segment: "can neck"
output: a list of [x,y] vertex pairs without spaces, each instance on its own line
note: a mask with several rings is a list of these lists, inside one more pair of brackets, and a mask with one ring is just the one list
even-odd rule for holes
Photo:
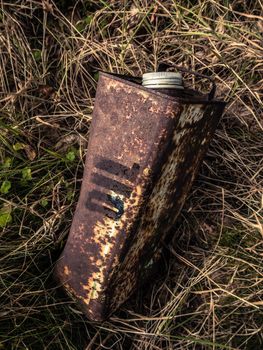
[[142,79],[142,85],[145,87],[153,89],[172,89],[183,90],[184,88],[183,84],[182,75],[180,72],[149,72],[151,73],[147,73],[143,74]]

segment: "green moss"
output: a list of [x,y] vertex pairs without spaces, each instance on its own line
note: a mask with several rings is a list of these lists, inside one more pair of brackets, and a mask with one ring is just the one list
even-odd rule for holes
[[225,229],[224,231],[223,229],[222,235],[220,240],[220,244],[223,246],[225,246],[231,248],[236,248],[240,243],[241,242],[244,235],[242,231],[238,230]]

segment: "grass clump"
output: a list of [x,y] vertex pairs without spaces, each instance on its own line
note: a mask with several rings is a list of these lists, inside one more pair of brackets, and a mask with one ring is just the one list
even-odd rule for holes
[[[263,240],[262,214],[263,204],[262,177],[263,160],[262,105],[262,5],[260,1],[156,1],[139,0],[134,2],[102,1],[57,2],[21,0],[0,3],[0,210],[0,296],[0,348],[5,349],[185,349],[261,349],[263,345],[262,325],[263,292]],[[98,70],[137,75],[157,69],[159,64],[170,66],[177,64],[205,74],[214,74],[218,87],[217,97],[228,99],[229,103],[191,193],[173,232],[173,239],[166,244],[166,250],[169,254],[166,265],[148,290],[140,290],[105,323],[98,324],[87,321],[72,300],[61,294],[52,280],[52,268],[64,245],[78,197],[98,75]],[[197,88],[207,89],[201,82],[188,79],[188,83]]]

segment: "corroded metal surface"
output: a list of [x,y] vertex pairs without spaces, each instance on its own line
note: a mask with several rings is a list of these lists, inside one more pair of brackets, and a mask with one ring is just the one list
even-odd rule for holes
[[98,85],[81,192],[66,246],[56,266],[56,275],[67,291],[79,301],[86,315],[92,320],[102,320],[117,308],[132,293],[143,273],[145,266],[149,265],[153,256],[160,247],[159,241],[170,229],[181,209],[224,107],[223,102],[200,102],[200,94],[197,101],[180,100],[152,91],[134,83],[106,74],[101,74]]

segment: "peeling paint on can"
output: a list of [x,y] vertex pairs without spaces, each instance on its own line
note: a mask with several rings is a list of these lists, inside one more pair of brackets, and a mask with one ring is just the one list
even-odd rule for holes
[[170,230],[180,212],[211,138],[225,106],[225,102],[202,100],[199,92],[196,99],[172,97],[110,74],[102,73],[99,80],[96,96],[94,111],[81,191],[67,243],[55,269],[56,278],[63,284],[65,289],[78,300],[88,318],[101,321],[107,317],[127,299],[136,287],[145,270],[160,249],[160,242]]

